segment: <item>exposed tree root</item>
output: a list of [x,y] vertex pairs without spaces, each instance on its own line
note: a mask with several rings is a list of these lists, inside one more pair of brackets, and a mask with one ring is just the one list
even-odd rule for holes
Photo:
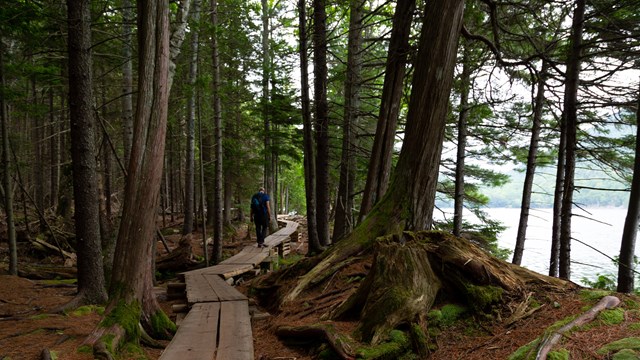
[[561,328],[546,336],[540,343],[536,357],[536,360],[543,360],[547,358],[548,353],[552,350],[553,346],[559,342],[565,332],[566,332],[577,326],[580,326],[593,320],[602,310],[614,308],[619,305],[620,301],[616,296],[605,296],[592,308]]
[[279,327],[276,331],[277,336],[282,339],[295,339],[299,341],[312,342],[320,339],[326,341],[328,344],[341,359],[345,360],[354,359],[355,354],[351,346],[346,338],[339,335],[332,325],[316,325],[296,327],[291,327],[285,326]]

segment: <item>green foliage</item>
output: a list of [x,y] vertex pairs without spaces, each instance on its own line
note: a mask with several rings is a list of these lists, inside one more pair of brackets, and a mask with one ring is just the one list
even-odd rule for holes
[[448,327],[452,325],[457,321],[461,319],[469,313],[469,309],[463,306],[455,304],[447,304],[442,307],[443,308],[431,310],[428,314],[428,322],[431,327],[437,327],[444,328]]
[[584,276],[581,280],[585,285],[595,289],[598,289],[611,291],[615,291],[617,286],[617,281],[615,276],[611,274],[604,275],[598,273],[595,280],[591,280],[585,277]]

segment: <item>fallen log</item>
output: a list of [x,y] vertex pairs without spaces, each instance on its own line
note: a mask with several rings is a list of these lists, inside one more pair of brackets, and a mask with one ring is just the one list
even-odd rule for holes
[[194,261],[191,243],[191,234],[187,234],[181,238],[177,247],[167,255],[157,260],[156,265],[156,270],[161,271],[174,270],[172,271],[180,270],[184,270],[195,265],[198,262]]
[[620,301],[616,296],[605,296],[593,307],[572,321],[545,337],[541,342],[538,348],[539,349],[536,356],[536,360],[546,360],[548,353],[552,350],[553,346],[557,344],[565,333],[575,327],[580,326],[593,320],[602,310],[614,308],[619,305]]

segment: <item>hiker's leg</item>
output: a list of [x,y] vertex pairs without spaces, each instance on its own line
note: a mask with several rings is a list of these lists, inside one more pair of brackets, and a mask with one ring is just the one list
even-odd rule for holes
[[258,244],[261,244],[264,240],[264,238],[262,236],[262,223],[257,218],[255,222],[256,234],[256,239]]

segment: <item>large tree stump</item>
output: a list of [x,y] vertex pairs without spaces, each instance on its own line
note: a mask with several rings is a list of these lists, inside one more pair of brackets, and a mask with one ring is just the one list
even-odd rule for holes
[[549,290],[565,290],[577,287],[573,283],[539,274],[495,258],[467,240],[447,233],[435,231],[420,231],[379,238],[374,246],[374,258],[371,270],[355,293],[332,313],[333,318],[360,318],[358,330],[361,340],[376,344],[383,340],[392,329],[402,324],[423,323],[439,292],[451,301],[466,303],[472,309],[479,312],[490,312],[493,306],[506,301],[525,301],[532,287]]
[[432,270],[428,259],[427,244],[415,241],[407,242],[396,237],[386,237],[378,241],[374,246],[374,257],[371,270],[354,295],[335,312],[335,317],[360,316],[360,324],[358,330],[362,340],[376,344],[385,339],[389,331],[403,323],[422,322],[430,309],[441,286],[438,278]]

